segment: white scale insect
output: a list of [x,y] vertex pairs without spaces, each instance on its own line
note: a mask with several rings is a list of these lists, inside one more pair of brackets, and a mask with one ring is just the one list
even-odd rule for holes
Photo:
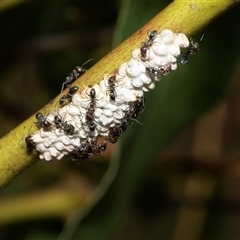
[[[68,116],[68,122],[74,126],[74,134],[67,134],[66,131],[61,131],[56,127],[53,126],[50,131],[46,131],[42,128],[30,134],[28,138],[28,144],[39,152],[39,158],[48,161],[55,159],[59,160],[66,155],[73,154],[74,157],[79,158],[89,157],[93,154],[98,154],[105,150],[108,142],[113,142],[117,141],[121,134],[132,121],[133,116],[138,116],[144,106],[138,106],[140,103],[144,105],[144,92],[154,88],[155,82],[160,80],[162,75],[166,75],[177,68],[176,57],[181,54],[180,48],[185,48],[189,46],[189,39],[182,33],[175,33],[168,29],[159,32],[155,30],[148,33],[146,42],[140,44],[140,48],[133,51],[131,58],[128,62],[124,63],[116,70],[114,75],[104,75],[99,83],[73,95],[71,101],[60,108],[56,108],[50,115]],[[96,97],[94,94],[96,104],[91,104],[92,107],[89,111],[89,104],[92,96],[86,96],[86,91],[89,92],[91,88],[96,90]],[[86,119],[86,113],[89,114],[90,110],[94,117],[91,122],[94,126],[89,130]],[[113,76],[114,81],[110,82],[109,78]],[[129,119],[125,118],[129,115]],[[101,143],[99,139],[103,139]]]

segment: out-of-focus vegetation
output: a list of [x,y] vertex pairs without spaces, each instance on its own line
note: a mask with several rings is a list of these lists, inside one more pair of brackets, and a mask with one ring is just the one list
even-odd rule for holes
[[[204,34],[199,53],[192,57],[191,61],[163,79],[154,90],[146,94],[146,107],[139,121],[144,125],[134,124],[123,136],[120,144],[110,148],[102,157],[93,158],[88,161],[73,162],[68,159],[55,163],[45,163],[40,161],[20,175],[5,189],[0,191],[0,239],[56,239],[61,232],[60,238],[85,239],[239,239],[238,223],[240,218],[240,152],[239,148],[240,136],[240,76],[239,72],[240,54],[239,5],[222,16],[196,36],[192,36],[196,42]],[[1,136],[5,134],[52,99],[60,90],[65,77],[75,65],[79,65],[92,58],[89,68],[111,50],[113,42],[117,45],[153,17],[171,2],[167,1],[104,1],[86,1],[50,1],[24,2],[4,8],[0,13],[1,26],[0,65],[0,106]],[[105,192],[114,179],[109,191]]]

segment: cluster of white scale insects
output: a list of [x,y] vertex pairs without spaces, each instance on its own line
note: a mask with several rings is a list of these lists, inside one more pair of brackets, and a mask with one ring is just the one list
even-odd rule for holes
[[[114,74],[105,74],[99,83],[88,87],[79,92],[77,87],[70,84],[84,72],[83,67],[76,67],[73,71],[66,79],[65,84],[69,89],[68,93],[62,96],[59,102],[59,106],[46,116],[40,113],[36,114],[38,130],[28,135],[25,140],[28,148],[38,150],[40,159],[44,159],[48,161],[55,159],[59,160],[66,155],[71,155],[73,159],[86,159],[93,155],[97,155],[106,150],[108,143],[115,143],[127,128],[138,116],[143,111],[145,103],[144,92],[155,87],[155,82],[160,80],[163,75],[169,74],[172,70],[176,70],[178,64],[177,58],[180,54],[182,57],[179,64],[183,64],[189,60],[188,58],[198,50],[198,43],[194,43],[190,40],[191,46],[189,47],[189,40],[184,33],[175,33],[167,29],[160,32],[154,30],[148,33],[146,41],[141,43],[140,48],[134,50],[130,60],[121,64]],[[180,48],[187,48],[184,54],[180,52]]]

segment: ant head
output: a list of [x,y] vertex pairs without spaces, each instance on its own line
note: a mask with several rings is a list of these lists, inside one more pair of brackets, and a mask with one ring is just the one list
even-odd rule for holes
[[40,120],[38,121],[43,120],[44,117],[42,113],[38,112],[37,112],[35,116],[37,120]]
[[93,100],[96,96],[96,92],[94,88],[91,88],[90,92],[90,96]]
[[158,35],[158,31],[157,30],[153,30],[149,32],[148,37],[147,37],[149,41],[153,41],[157,36]]
[[73,95],[74,94],[79,90],[79,87],[78,86],[74,86],[69,89],[69,94]]

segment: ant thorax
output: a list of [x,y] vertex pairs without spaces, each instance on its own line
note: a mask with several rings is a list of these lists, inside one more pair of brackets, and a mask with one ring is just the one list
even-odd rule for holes
[[90,59],[88,60],[80,66],[76,66],[71,72],[65,79],[65,80],[62,85],[61,92],[62,92],[64,88],[69,87],[70,87],[72,83],[76,80],[83,74],[88,70],[84,68],[84,64],[85,65],[90,61],[93,59]]
[[76,86],[72,86],[74,87],[69,87],[69,89],[67,93],[67,94],[64,95],[60,97],[59,102],[60,106],[63,106],[71,102],[72,101],[72,97],[76,94],[79,88]]

